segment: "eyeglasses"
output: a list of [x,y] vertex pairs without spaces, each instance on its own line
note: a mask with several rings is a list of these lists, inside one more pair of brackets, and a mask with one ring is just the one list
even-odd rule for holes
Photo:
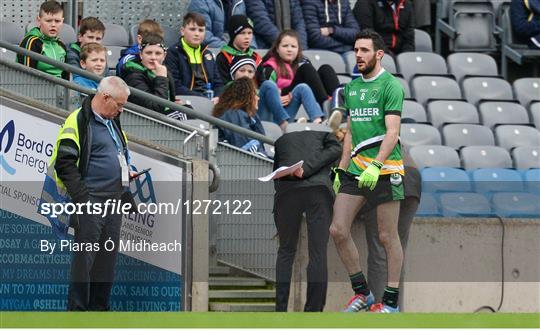
[[120,103],[115,100],[111,95],[105,94],[106,97],[114,101],[115,105],[116,105],[116,109],[122,109],[125,105],[125,103]]

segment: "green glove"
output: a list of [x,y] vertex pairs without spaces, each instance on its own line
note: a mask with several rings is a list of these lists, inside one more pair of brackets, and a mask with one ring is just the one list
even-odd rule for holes
[[370,189],[370,190],[374,190],[378,180],[383,163],[376,160],[373,160],[369,166],[364,170],[360,176],[356,177],[358,181],[358,187],[361,188],[366,187]]
[[341,186],[340,178],[339,176],[340,172],[342,172],[346,171],[340,168],[337,167],[332,169],[332,170],[335,174],[333,184],[333,189],[336,195],[338,194],[340,186]]

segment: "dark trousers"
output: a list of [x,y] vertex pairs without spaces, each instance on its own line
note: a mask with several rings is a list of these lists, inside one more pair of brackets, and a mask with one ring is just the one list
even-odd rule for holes
[[[121,214],[110,215],[108,210],[107,216],[95,215],[78,215],[79,219],[78,226],[75,230],[74,245],[99,243],[99,251],[85,249],[72,252],[71,277],[68,295],[68,311],[104,311],[109,310],[109,300],[114,278],[114,272],[119,242],[121,223]],[[114,244],[113,251],[107,251],[106,248],[111,248],[110,243],[104,244],[110,239]],[[91,198],[91,202],[104,203],[106,199],[100,199]]]
[[335,89],[339,88],[339,80],[333,68],[327,64],[323,65],[317,70],[309,63],[305,63],[298,68],[293,81],[290,86],[282,91],[282,95],[290,92],[297,84],[305,83],[310,87],[318,103],[322,105],[323,102],[327,100],[329,96],[331,96]]
[[[386,253],[384,247],[379,241],[378,230],[375,207],[368,212],[362,215],[365,222],[365,232],[368,249],[368,268],[367,272],[369,288],[374,294],[376,302],[380,302],[387,282],[387,266]],[[416,197],[406,197],[400,204],[400,211],[398,225],[398,232],[402,246],[403,252],[405,252],[408,240],[410,228],[418,207],[419,201]],[[403,293],[403,286],[404,268],[402,268],[400,280],[400,292]],[[400,295],[400,302],[404,296]]]
[[279,246],[276,265],[276,311],[287,311],[293,264],[297,247],[303,212],[306,213],[308,237],[309,262],[307,268],[307,296],[304,311],[322,311],[325,305],[328,279],[327,270],[327,247],[329,236],[329,227],[331,223],[333,200],[328,188],[324,186],[317,186],[304,188],[292,189],[275,197],[274,206],[274,218],[279,238]]

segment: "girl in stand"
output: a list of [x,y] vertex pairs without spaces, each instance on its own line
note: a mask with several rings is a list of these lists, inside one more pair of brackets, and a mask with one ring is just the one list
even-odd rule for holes
[[[339,81],[333,69],[327,65],[320,68],[318,73],[309,61],[302,56],[298,34],[292,30],[286,30],[281,32],[272,47],[265,56],[262,63],[258,68],[257,77],[259,84],[259,112],[261,119],[277,123],[285,131],[286,125],[294,119],[300,106],[303,105],[310,120],[315,123],[321,123],[324,116],[320,105],[332,94],[333,90],[339,86]],[[340,122],[342,118],[334,119]]]
[[[259,99],[254,81],[251,78],[243,77],[229,83],[227,87],[221,95],[218,103],[214,106],[213,115],[221,119],[249,130],[265,135],[265,132],[260,119],[257,114],[257,107]],[[260,141],[224,128],[218,127],[219,131],[219,140],[228,142],[230,144],[251,152],[260,154],[267,156],[263,145]]]

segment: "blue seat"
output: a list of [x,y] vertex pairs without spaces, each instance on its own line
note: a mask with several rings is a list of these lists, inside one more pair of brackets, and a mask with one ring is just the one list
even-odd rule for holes
[[490,204],[486,197],[480,194],[467,192],[454,192],[450,193],[442,193],[440,196],[440,202],[442,213],[444,217],[489,217],[493,215]]
[[502,217],[540,217],[540,196],[528,193],[518,192],[500,192],[493,195],[492,200],[495,214]]
[[423,192],[421,196],[421,200],[416,213],[416,216],[422,217],[437,216],[442,216],[441,211],[440,213],[439,207],[436,196],[431,193]]
[[502,192],[518,192],[524,190],[523,180],[519,172],[513,169],[493,168],[485,168],[471,171],[471,176],[475,192],[481,193]]
[[425,168],[421,170],[422,183],[423,191],[428,192],[464,192],[471,191],[472,187],[468,174],[463,170],[455,168],[437,167]]
[[526,189],[529,193],[538,194],[540,195],[540,169],[532,169],[524,171],[524,178]]

